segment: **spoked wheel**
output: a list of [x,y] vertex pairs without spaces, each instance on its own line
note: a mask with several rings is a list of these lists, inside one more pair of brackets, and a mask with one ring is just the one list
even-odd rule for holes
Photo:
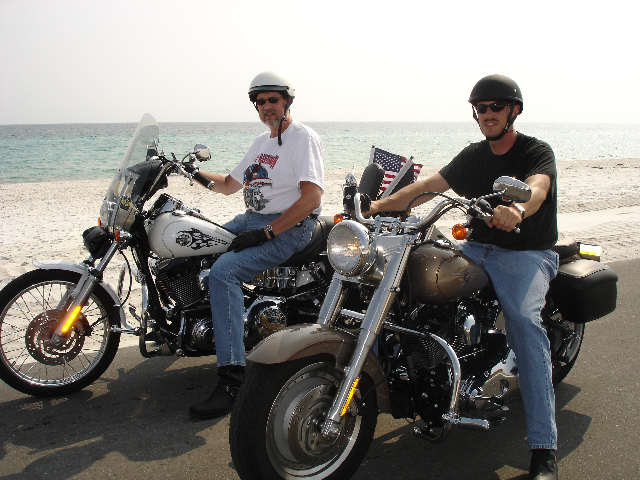
[[75,287],[80,278],[78,273],[60,270],[34,270],[14,279],[0,293],[0,377],[10,385],[23,393],[39,396],[64,395],[81,389],[99,377],[113,360],[119,344],[119,334],[109,331],[112,325],[120,326],[120,319],[118,310],[109,294],[100,286],[96,287],[78,318],[61,343],[54,343],[50,340],[58,324],[64,316],[63,304]]
[[584,338],[585,327],[584,323],[577,323],[566,320],[558,309],[555,309],[544,323],[550,343],[552,366],[552,379],[554,385],[558,385],[569,373],[576,361]]
[[350,477],[360,465],[372,440],[377,420],[377,408],[375,394],[368,379],[363,376],[349,411],[342,417],[340,434],[334,439],[326,439],[321,434],[322,426],[342,378],[342,373],[334,369],[330,363],[306,359],[279,365],[251,365],[232,413],[230,431],[231,454],[238,473],[242,479],[334,479]]

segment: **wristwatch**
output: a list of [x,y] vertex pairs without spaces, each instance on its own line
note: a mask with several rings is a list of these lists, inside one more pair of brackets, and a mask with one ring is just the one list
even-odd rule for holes
[[264,228],[265,235],[266,235],[268,239],[271,239],[275,238],[275,233],[274,235],[273,230],[271,224],[267,224]]
[[526,211],[524,207],[521,204],[515,203],[511,205],[514,206],[520,213],[523,221],[525,219],[526,215]]

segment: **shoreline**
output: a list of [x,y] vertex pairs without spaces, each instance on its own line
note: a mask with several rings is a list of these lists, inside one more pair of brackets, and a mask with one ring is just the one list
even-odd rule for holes
[[[86,258],[81,236],[83,230],[96,224],[102,199],[110,183],[109,179],[82,180],[0,184],[0,225],[0,286],[9,279],[31,269],[34,261],[54,259],[78,262]],[[640,159],[619,159],[615,160],[592,160],[581,162],[558,162],[558,224],[561,240],[569,238],[603,246],[602,262],[607,262],[640,257],[640,243],[636,240],[640,235]],[[196,184],[190,187],[186,179],[174,176],[169,179],[169,187],[161,191],[181,200],[190,207],[200,209],[203,215],[218,223],[223,223],[244,210],[242,195],[238,193],[227,197],[209,192]],[[325,191],[322,215],[333,215],[342,211],[342,197],[341,186],[349,169],[332,169],[325,172]],[[450,226],[462,220],[462,215],[450,213],[438,222],[438,227],[448,235]],[[425,215],[433,205],[433,200],[413,209],[415,215]],[[436,171],[423,169],[421,178]],[[363,169],[355,170],[356,178],[360,178]]]

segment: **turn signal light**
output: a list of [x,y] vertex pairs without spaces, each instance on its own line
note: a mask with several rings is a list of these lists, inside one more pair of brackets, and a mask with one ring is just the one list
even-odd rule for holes
[[580,242],[579,245],[579,255],[583,258],[599,261],[602,253],[602,247],[598,245],[588,244]]
[[120,230],[115,230],[114,235],[115,241],[118,242],[120,241]]
[[99,217],[98,216],[97,224],[98,226],[102,226],[101,218]]
[[335,214],[334,217],[334,225],[338,223],[339,223],[344,220],[344,215],[342,214]]
[[464,225],[460,224],[455,224],[452,228],[452,235],[454,239],[459,240],[465,240],[467,236],[467,229]]

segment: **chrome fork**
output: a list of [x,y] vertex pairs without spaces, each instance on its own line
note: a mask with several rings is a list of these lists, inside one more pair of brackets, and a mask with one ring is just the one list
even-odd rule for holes
[[[72,312],[79,307],[82,308],[93,291],[96,285],[102,278],[103,273],[109,263],[117,251],[119,243],[114,241],[109,248],[97,267],[88,267],[86,271],[82,276],[70,296],[72,302],[67,306],[62,304],[58,305],[58,309],[64,309],[68,312]],[[65,332],[63,332],[64,322],[60,322],[51,338],[51,343],[55,346],[62,344],[65,340]],[[69,298],[65,297],[62,302],[67,303]]]
[[[350,363],[345,369],[345,376],[334,399],[322,428],[322,435],[327,438],[336,438],[340,432],[340,419],[355,381],[359,376],[369,353],[382,327],[383,322],[395,297],[398,292],[414,238],[410,235],[397,236],[396,244],[385,270],[383,277],[374,294],[364,317],[357,343]],[[339,312],[344,296],[344,288],[343,283],[346,278],[334,274],[325,302],[322,307],[318,321],[321,325],[328,326],[335,318]]]

